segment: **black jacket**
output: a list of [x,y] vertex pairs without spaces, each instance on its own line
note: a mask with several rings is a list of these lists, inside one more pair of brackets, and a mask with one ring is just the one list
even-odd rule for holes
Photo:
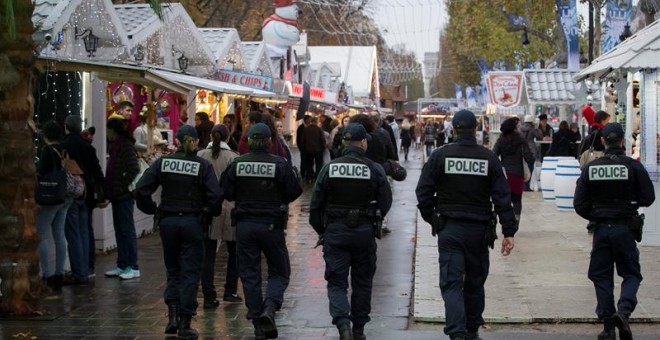
[[[615,155],[621,158],[626,158],[628,166],[632,169],[631,174],[634,181],[632,187],[633,199],[636,205],[632,208],[645,207],[651,206],[655,199],[655,193],[653,184],[645,168],[640,162],[631,159],[625,155],[623,148],[617,147],[611,147],[605,150],[605,157],[599,159],[592,162],[600,162],[609,155]],[[577,214],[586,219],[591,221],[600,218],[620,218],[629,216],[618,216],[622,207],[617,207],[594,209],[592,205],[592,196],[590,192],[589,175],[589,166],[583,169],[580,177],[578,178],[574,197],[574,206]],[[618,193],[612,193],[613,196]]]
[[526,167],[526,163],[535,160],[534,156],[527,143],[517,132],[512,132],[510,138],[506,138],[510,136],[501,136],[495,144],[492,151],[501,159],[501,163],[507,174],[507,175],[522,176],[524,175],[523,163]]
[[[416,194],[418,202],[417,206],[423,219],[430,223],[437,201],[436,195],[440,185],[450,185],[443,176],[445,167],[444,153],[452,148],[484,148],[478,145],[474,136],[460,136],[457,140],[433,152],[428,161],[423,167],[416,189]],[[510,197],[510,191],[500,163],[496,156],[491,152],[488,161],[488,172],[491,177],[490,196],[496,213],[502,226],[502,232],[505,237],[513,237],[518,229]],[[459,212],[448,216],[452,218],[480,221],[485,217],[476,213],[464,212]],[[462,188],[452,187],[458,193]]]
[[596,126],[592,126],[590,132],[582,141],[578,152],[578,156],[590,149],[593,144],[594,151],[604,151],[605,147],[601,140],[602,133],[602,129]]
[[[364,151],[358,147],[348,146],[342,150],[342,156],[348,156],[364,159],[371,170],[371,181],[372,181],[378,208],[381,212],[384,217],[390,210],[392,202],[392,192],[383,168],[377,163],[367,159]],[[323,224],[323,217],[328,201],[326,194],[328,188],[329,178],[328,170],[331,164],[341,162],[343,157],[339,157],[324,166],[319,173],[318,178],[313,188],[312,197],[310,204],[309,222],[318,234],[322,234],[326,228]]]
[[574,148],[572,146],[577,141],[576,136],[574,133],[567,129],[561,129],[554,133],[552,143],[549,152],[548,156],[570,156],[574,157],[577,155],[573,152]]

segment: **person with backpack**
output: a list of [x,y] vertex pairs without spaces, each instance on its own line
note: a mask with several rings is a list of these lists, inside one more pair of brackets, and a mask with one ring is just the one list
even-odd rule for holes
[[[64,231],[67,212],[73,200],[65,195],[66,177],[59,176],[61,182],[57,184],[62,188],[63,197],[55,199],[51,202],[40,202],[37,196],[37,203],[41,206],[35,223],[40,242],[38,247],[39,257],[43,281],[55,292],[60,292],[62,288],[64,265],[66,258],[66,243]],[[54,121],[45,123],[41,131],[46,145],[42,148],[37,167],[37,175],[40,180],[53,172],[58,171],[64,172],[63,166],[59,154],[62,150],[59,141],[61,134],[61,126]],[[55,272],[50,271],[50,245],[49,237],[51,233],[55,249]]]
[[[611,118],[610,114],[602,110],[597,112],[594,116],[594,121],[590,128],[590,132],[582,141],[579,148],[578,154],[578,158],[581,159],[584,152],[589,152],[592,147],[594,152],[599,152],[600,154],[604,154],[605,146],[601,140],[603,127],[608,124]],[[581,166],[586,166],[586,165],[581,162]]]
[[102,208],[108,205],[110,201],[103,199],[105,191],[105,179],[96,153],[96,149],[81,136],[83,121],[81,115],[70,115],[65,118],[65,136],[60,145],[67,158],[77,164],[83,172],[82,177],[84,181],[84,193],[79,196],[72,197],[73,201],[67,212],[65,228],[65,234],[68,246],[68,253],[71,267],[72,275],[64,279],[64,284],[86,284],[91,273],[89,264],[90,244],[88,223],[89,217],[88,205],[97,205]]

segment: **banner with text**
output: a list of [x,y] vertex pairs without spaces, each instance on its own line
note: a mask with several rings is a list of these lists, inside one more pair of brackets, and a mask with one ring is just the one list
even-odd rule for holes
[[630,22],[633,7],[632,4],[632,0],[626,0],[614,1],[610,0],[607,2],[606,13],[606,18],[603,27],[603,31],[601,47],[601,54],[603,54],[614,48],[620,41],[619,37],[623,32],[626,24]]
[[235,84],[243,86],[262,90],[267,91],[272,91],[273,78],[269,77],[260,75],[251,74],[233,71],[221,70],[216,73],[217,80],[225,82]]
[[490,103],[502,108],[507,108],[517,106],[520,104],[522,96],[523,82],[523,72],[511,72],[503,71],[501,72],[489,72],[486,81],[487,89]]
[[[327,103],[331,102],[332,99],[327,96],[325,90],[321,88],[311,87],[310,90],[310,100],[313,101]],[[303,94],[303,84],[293,83],[292,86],[292,91],[291,96],[300,98]],[[336,93],[333,99],[336,100]]]
[[579,34],[578,23],[578,15],[576,3],[576,0],[556,0],[556,5],[560,15],[560,21],[565,34],[568,48],[568,65],[567,69],[573,71],[578,71],[580,68]]

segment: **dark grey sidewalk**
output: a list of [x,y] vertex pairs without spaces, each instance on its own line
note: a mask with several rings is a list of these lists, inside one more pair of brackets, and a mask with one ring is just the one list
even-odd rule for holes
[[[142,278],[132,281],[104,278],[102,273],[114,266],[116,252],[97,257],[97,276],[89,286],[65,287],[62,295],[48,297],[43,304],[52,313],[40,318],[0,319],[0,339],[163,339],[166,320],[166,309],[161,296],[166,281],[159,236],[154,234],[139,239],[139,260]],[[403,164],[408,168],[408,179],[401,183],[393,183],[394,205],[388,217],[388,226],[395,231],[378,242],[378,267],[374,284],[372,319],[366,329],[368,338],[374,340],[429,339],[447,339],[442,330],[442,324],[418,324],[410,321],[416,215],[414,190],[421,167],[421,151],[411,151],[411,161]],[[291,216],[287,239],[292,269],[290,285],[286,293],[284,306],[277,316],[281,339],[338,339],[336,329],[331,325],[326,294],[326,285],[323,277],[324,265],[321,248],[313,249],[316,239],[315,233],[307,223],[310,185],[306,185],[304,196],[290,207]],[[200,308],[193,324],[205,339],[253,339],[251,324],[245,319],[246,309],[243,304],[222,304],[216,311],[206,311]],[[528,325],[498,325],[482,330],[483,339],[500,340],[509,339],[552,340],[595,339],[599,327],[591,324],[550,326]],[[635,324],[636,340],[660,339],[660,327],[653,325],[641,325]],[[223,246],[218,253],[216,280],[219,295],[223,293],[226,254]],[[439,289],[434,284],[429,290]]]

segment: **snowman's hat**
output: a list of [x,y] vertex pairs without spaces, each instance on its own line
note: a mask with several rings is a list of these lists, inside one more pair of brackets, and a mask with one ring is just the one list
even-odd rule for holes
[[274,7],[276,7],[277,8],[290,6],[296,3],[296,0],[274,0],[273,3]]

